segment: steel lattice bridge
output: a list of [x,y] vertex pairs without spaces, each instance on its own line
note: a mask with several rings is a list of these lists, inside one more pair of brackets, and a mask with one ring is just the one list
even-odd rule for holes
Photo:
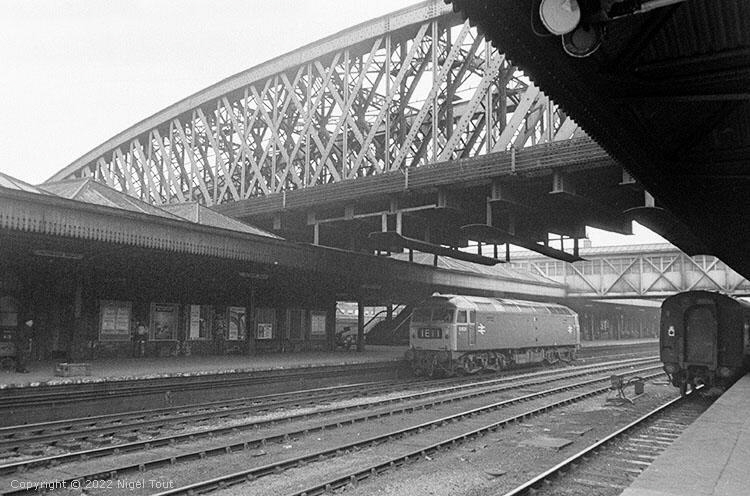
[[[349,29],[230,77],[161,111],[108,140],[56,174],[50,181],[87,176],[152,204],[196,201],[277,232],[288,238],[358,250],[400,250],[404,247],[496,264],[498,244],[528,246],[567,261],[577,260],[577,242],[574,254],[549,246],[550,240],[577,240],[585,235],[585,224],[629,234],[632,217],[623,213],[628,209],[650,208],[649,197],[633,180],[518,68],[440,0],[431,0]],[[468,244],[478,240],[478,255],[462,255],[454,249]],[[494,245],[494,257],[482,256],[482,244]]]

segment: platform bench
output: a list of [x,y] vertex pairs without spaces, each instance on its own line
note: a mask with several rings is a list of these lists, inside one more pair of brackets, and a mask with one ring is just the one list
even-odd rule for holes
[[91,375],[91,365],[88,363],[59,363],[56,365],[55,374],[57,376],[64,377],[84,375],[86,376]]

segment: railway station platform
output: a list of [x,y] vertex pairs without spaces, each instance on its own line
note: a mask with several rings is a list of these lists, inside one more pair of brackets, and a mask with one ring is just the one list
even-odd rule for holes
[[[172,377],[186,377],[217,374],[229,374],[265,370],[283,370],[322,366],[353,365],[360,363],[399,362],[403,360],[407,346],[367,345],[362,353],[351,350],[340,350],[325,352],[309,352],[277,353],[246,355],[225,355],[131,358],[107,359],[90,360],[90,375],[78,375],[67,377],[59,377],[55,375],[56,366],[61,360],[49,361],[33,361],[26,364],[27,373],[20,373],[13,371],[0,371],[0,390],[21,387],[32,387],[63,384],[77,384]],[[657,343],[655,339],[629,339],[631,340],[582,342],[582,348],[589,348],[637,345],[647,343]]]
[[592,348],[614,346],[627,346],[652,343],[653,344],[658,344],[658,338],[637,338],[633,339],[609,340],[581,341],[581,348]]
[[68,384],[173,377],[185,377],[218,374],[228,374],[267,370],[282,370],[331,365],[351,365],[361,363],[396,362],[403,360],[407,346],[388,346],[368,345],[363,352],[340,350],[333,352],[313,352],[273,353],[253,355],[223,355],[129,358],[90,360],[90,375],[81,375],[66,377],[55,376],[56,365],[61,361],[43,361],[29,362],[26,367],[29,372],[0,371],[0,388],[23,387],[45,385]]
[[742,378],[726,392],[640,475],[620,496],[737,496],[750,494],[750,417],[747,413],[750,409],[750,373]]

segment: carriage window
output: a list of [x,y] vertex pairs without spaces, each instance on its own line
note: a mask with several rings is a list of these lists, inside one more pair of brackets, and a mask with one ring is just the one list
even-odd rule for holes
[[464,309],[463,311],[458,311],[457,318],[457,323],[467,323],[467,313]]
[[475,323],[476,321],[476,312],[475,310],[471,310],[469,314],[469,322],[471,323]]
[[453,323],[454,311],[451,309],[446,309],[442,310],[436,309],[433,321],[441,323]]
[[431,314],[431,308],[416,308],[413,313],[412,318],[413,322],[429,322]]

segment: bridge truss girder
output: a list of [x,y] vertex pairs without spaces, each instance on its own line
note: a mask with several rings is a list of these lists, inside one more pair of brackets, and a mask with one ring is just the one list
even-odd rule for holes
[[[644,206],[642,189],[633,192],[619,186],[622,170],[558,107],[479,33],[440,0],[431,0],[352,28],[228,78],[148,118],[89,152],[50,180],[87,176],[155,205],[196,201],[272,230],[290,239],[371,252],[370,231],[392,230],[414,239],[456,248],[470,244],[460,229],[468,224],[486,224],[527,245],[584,237],[586,224],[630,234],[630,220],[622,211]],[[376,178],[392,178],[393,173],[406,180],[401,193],[369,189],[353,201],[327,194],[330,187],[362,191],[358,183]],[[424,183],[422,189],[409,184],[410,174],[460,164],[443,184]],[[316,203],[295,209],[288,209],[285,198],[306,193]],[[471,180],[475,161],[483,162],[487,174]],[[278,210],[264,210],[263,201],[276,205],[282,196]],[[483,239],[471,238],[481,252]]]
[[189,98],[122,133],[57,174],[52,180],[90,175],[112,187],[154,204],[195,201],[211,206],[421,166],[568,138],[580,132],[572,121],[478,33],[438,0],[356,27],[255,68]]

